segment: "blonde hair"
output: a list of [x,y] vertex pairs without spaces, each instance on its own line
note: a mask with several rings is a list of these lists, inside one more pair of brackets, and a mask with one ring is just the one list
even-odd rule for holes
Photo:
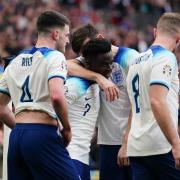
[[163,32],[163,33],[167,33],[173,36],[178,34],[179,32],[180,34],[180,13],[176,13],[170,12],[172,13],[164,13],[160,18],[157,24],[157,30]]

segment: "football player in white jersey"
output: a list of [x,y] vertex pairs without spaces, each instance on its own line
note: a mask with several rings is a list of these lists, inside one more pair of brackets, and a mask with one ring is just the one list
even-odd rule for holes
[[[71,127],[72,131],[72,140],[69,145],[68,148],[69,153],[75,164],[80,174],[81,180],[90,180],[89,154],[91,141],[94,131],[99,110],[100,103],[99,90],[99,86],[94,81],[90,81],[76,77],[69,77],[65,85],[66,94],[66,98],[68,103],[68,114]],[[104,39],[94,39],[87,42],[84,46],[82,50],[82,55],[84,58],[84,63],[86,68],[93,71],[101,74],[107,78],[110,74],[112,69],[111,68],[112,62],[113,64],[113,59],[110,42]]]
[[179,89],[178,70],[177,61],[173,52],[180,43],[180,13],[166,13],[161,16],[157,24],[157,28],[155,30],[155,40],[148,50],[140,55],[140,58],[136,59],[136,64],[131,66],[130,66],[127,78],[127,88],[132,108],[132,121],[128,139],[127,153],[130,158],[133,174],[133,180],[140,180],[164,179],[171,180],[180,180],[180,154],[180,141],[177,129],[178,121],[178,93]]
[[[130,171],[129,168],[119,167],[117,163],[117,157],[119,149],[123,143],[123,139],[126,128],[127,127],[130,110],[130,104],[126,88],[126,77],[128,66],[131,62],[132,57],[136,57],[138,54],[138,52],[132,49],[124,47],[120,48],[112,46],[113,55],[114,59],[112,72],[110,75],[109,81],[115,84],[119,91],[120,97],[111,102],[106,101],[106,94],[102,89],[100,92],[100,109],[98,117],[99,122],[98,123],[98,144],[100,144],[100,179],[107,180],[111,179],[115,180],[124,179],[130,179],[129,175]],[[93,32],[94,27],[89,25],[85,25],[73,33],[72,38],[72,47],[75,52],[79,53],[84,43],[89,39],[97,36],[97,32],[95,30],[94,36],[88,32]],[[78,67],[77,63],[76,66],[77,69],[74,68],[70,73],[89,79],[92,79],[97,76],[97,74],[82,67]],[[83,66],[83,58],[77,58],[77,59]],[[128,165],[128,160],[126,156],[123,164]],[[130,61],[126,62],[127,58]],[[74,60],[74,65],[76,62]]]
[[[110,81],[99,73],[92,72],[80,66],[81,65],[82,65],[80,61],[76,61],[79,60],[81,60],[77,58],[76,60],[74,59],[69,60],[67,61],[68,65],[68,74],[71,75],[76,75],[75,71],[79,77],[85,78],[89,80],[92,80],[98,83],[101,89],[105,92],[106,98],[110,102],[118,98],[119,96],[119,91],[115,84]],[[90,24],[87,24],[79,28],[75,31],[74,32],[71,38],[71,43],[73,51],[80,57],[81,55],[81,51],[82,47],[89,39],[94,38],[99,35],[98,31]]]
[[[64,81],[66,78],[67,70],[66,61],[64,55],[65,47],[69,40],[69,20],[63,15],[55,11],[45,11],[38,17],[37,24],[38,37],[36,46],[29,50],[25,50],[16,57],[6,69],[0,82],[0,119],[5,123],[11,127],[13,127],[16,121],[16,125],[12,130],[9,141],[8,158],[8,180],[33,179],[45,179],[49,180],[56,179],[79,179],[78,174],[72,161],[63,143],[66,145],[71,141],[71,128],[68,120],[67,107],[65,100],[64,89]],[[58,128],[57,123],[57,119],[60,119],[63,126],[62,134],[63,140],[57,133]],[[15,117],[8,109],[7,105],[11,98],[15,108]],[[59,46],[62,52],[55,50]]]

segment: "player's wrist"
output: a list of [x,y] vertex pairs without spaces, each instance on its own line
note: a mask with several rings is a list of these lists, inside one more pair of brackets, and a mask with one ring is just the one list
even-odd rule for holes
[[102,75],[98,73],[94,73],[93,76],[93,78],[91,78],[99,84],[101,81]]
[[71,131],[71,127],[69,123],[63,125],[63,130],[67,131]]
[[178,136],[176,139],[175,137],[171,143],[173,149],[174,148],[175,148],[180,145],[180,140]]

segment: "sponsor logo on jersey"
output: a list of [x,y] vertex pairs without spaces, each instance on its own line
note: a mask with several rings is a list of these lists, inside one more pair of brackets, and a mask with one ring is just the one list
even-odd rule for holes
[[87,101],[91,99],[93,98],[91,97],[87,98],[89,97],[85,97],[86,102]]

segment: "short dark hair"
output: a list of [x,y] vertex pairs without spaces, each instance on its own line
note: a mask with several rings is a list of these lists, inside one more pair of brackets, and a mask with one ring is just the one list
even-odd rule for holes
[[94,38],[96,39],[92,39],[85,44],[82,49],[82,56],[86,59],[84,60],[88,62],[88,60],[93,58],[95,55],[96,57],[109,52],[111,51],[111,44],[108,40],[103,38],[99,39],[100,38]]
[[79,54],[83,45],[84,41],[88,38],[90,39],[95,38],[98,34],[98,33],[97,29],[90,24],[85,24],[87,25],[82,26],[75,31],[74,32],[71,37],[71,44],[72,48],[75,53]]
[[50,32],[52,28],[57,27],[63,28],[65,25],[69,25],[70,23],[69,19],[67,17],[60,13],[56,11],[45,11],[38,17],[37,24],[37,29],[38,33],[42,33],[40,32],[46,33]]

